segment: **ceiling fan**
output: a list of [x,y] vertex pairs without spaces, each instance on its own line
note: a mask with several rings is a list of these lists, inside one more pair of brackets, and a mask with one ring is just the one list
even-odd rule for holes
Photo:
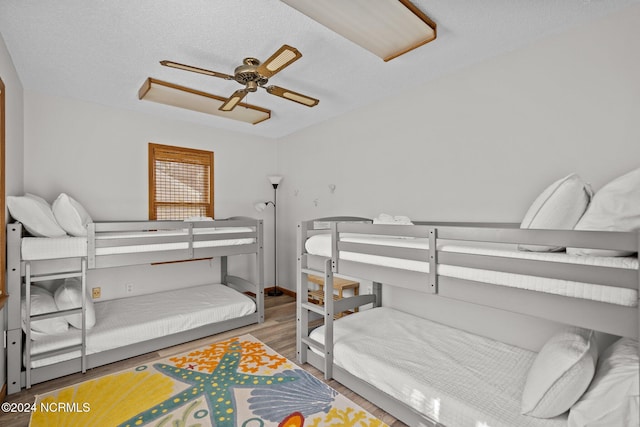
[[222,111],[231,111],[248,93],[257,91],[258,86],[265,89],[268,93],[311,107],[318,104],[320,100],[277,86],[267,85],[269,78],[303,56],[295,47],[284,45],[270,57],[262,63],[256,58],[248,57],[243,60],[243,65],[236,67],[233,75],[218,72],[166,60],[160,61],[163,66],[194,72],[229,80],[234,80],[246,87],[236,90],[218,109]]

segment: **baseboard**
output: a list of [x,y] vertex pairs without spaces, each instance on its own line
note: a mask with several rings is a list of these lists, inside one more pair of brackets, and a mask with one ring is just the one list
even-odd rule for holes
[[[295,298],[296,296],[296,292],[285,288],[279,287],[278,286],[278,290],[282,292],[284,294]],[[266,294],[271,291],[275,290],[275,287],[269,287],[264,289],[265,293]]]

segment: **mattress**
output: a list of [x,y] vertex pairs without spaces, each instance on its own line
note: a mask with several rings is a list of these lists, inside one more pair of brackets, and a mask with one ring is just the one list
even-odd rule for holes
[[[86,354],[88,355],[197,328],[201,326],[244,316],[256,312],[256,306],[252,299],[224,285],[218,284],[212,284],[95,303],[96,323],[94,327],[87,331],[87,338]],[[44,337],[32,342],[32,356],[49,351],[81,343],[81,329],[71,328],[66,334]],[[32,369],[79,357],[82,353],[78,350],[31,362]]]
[[[69,236],[58,238],[26,237],[22,239],[21,255],[23,260],[39,260],[87,256],[87,237],[73,237]],[[188,249],[188,242],[179,242],[177,243],[167,243],[136,245],[126,245],[100,248],[96,248],[96,255],[108,255],[173,250]],[[174,231],[142,232],[116,233],[101,233],[98,240],[137,238],[149,237],[151,232],[155,236],[165,236],[169,237],[187,235],[189,231],[183,230]],[[192,247],[197,248],[251,244],[256,242],[254,238],[244,238],[240,239],[208,240],[194,242]],[[245,227],[223,227],[221,228],[202,228],[193,230],[194,235],[253,232],[253,228]]]
[[[518,274],[439,264],[438,269],[439,275],[511,287],[603,302],[626,306],[638,306],[638,290],[624,288]],[[443,244],[438,247],[439,251],[543,261],[628,269],[638,269],[638,257],[575,256],[556,252],[534,252],[518,251],[514,245],[504,245],[500,247]],[[342,251],[339,259],[428,273],[429,271],[429,262],[419,261]],[[419,249],[428,249],[428,239],[418,238],[404,238],[349,234],[341,236],[341,241],[347,242]],[[331,234],[320,234],[310,237],[304,246],[309,254],[331,257]]]
[[[381,390],[430,418],[446,426],[473,427],[558,427],[567,425],[566,414],[552,419],[538,419],[520,414],[520,401],[525,382],[536,353],[475,335],[385,307],[358,312],[334,322],[334,364]],[[315,341],[324,342],[324,331],[322,327],[314,330],[310,335]]]

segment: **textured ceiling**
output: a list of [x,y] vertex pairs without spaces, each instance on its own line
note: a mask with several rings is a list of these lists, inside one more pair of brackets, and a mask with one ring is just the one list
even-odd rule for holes
[[[387,63],[277,0],[0,0],[0,29],[25,90],[66,97],[272,138],[280,137],[391,95],[404,92],[437,77],[498,54],[522,47],[540,38],[592,20],[638,2],[634,0],[486,0],[481,1],[413,0],[415,4],[438,24],[438,39]],[[139,100],[136,93],[148,76],[227,97],[241,86],[234,82],[164,67],[158,61],[167,59],[230,74],[248,56],[265,59],[283,44],[294,46],[303,54],[302,58],[271,79],[270,83],[321,99],[318,106],[311,109],[260,91],[248,96],[247,102],[272,110],[272,119],[253,125]]]

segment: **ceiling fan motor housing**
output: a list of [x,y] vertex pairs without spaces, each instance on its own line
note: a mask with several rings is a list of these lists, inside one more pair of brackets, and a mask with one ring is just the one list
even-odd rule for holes
[[268,79],[258,73],[257,69],[261,62],[258,59],[249,57],[243,60],[243,64],[235,68],[234,74],[234,78],[238,83],[246,85],[246,89],[251,92],[255,92],[258,86],[262,86],[268,82]]

